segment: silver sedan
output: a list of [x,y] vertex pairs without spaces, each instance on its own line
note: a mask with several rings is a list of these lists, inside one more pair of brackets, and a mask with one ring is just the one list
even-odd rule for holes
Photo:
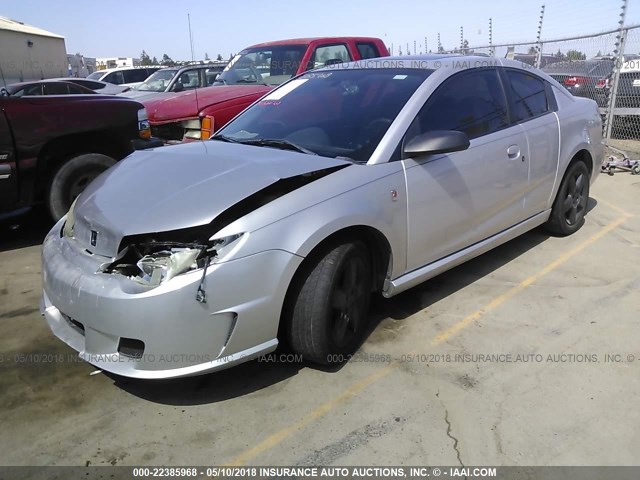
[[561,236],[574,233],[583,225],[590,185],[599,173],[603,153],[600,118],[595,101],[574,97],[548,75],[514,61],[481,57],[438,56],[385,58],[332,66],[300,75],[257,101],[208,141],[136,152],[99,177],[80,195],[66,217],[53,227],[43,245],[44,291],[41,310],[54,334],[99,368],[128,377],[159,378],[186,376],[224,368],[273,351],[283,340],[310,362],[329,364],[340,362],[360,346],[366,332],[370,296],[378,292],[388,298],[540,225]]

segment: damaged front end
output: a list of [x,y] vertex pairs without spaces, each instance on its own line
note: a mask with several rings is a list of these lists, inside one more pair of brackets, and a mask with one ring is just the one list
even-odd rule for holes
[[155,288],[167,282],[177,276],[191,271],[202,270],[202,278],[196,293],[196,299],[201,303],[206,303],[206,296],[204,292],[203,285],[207,269],[209,265],[224,258],[238,243],[244,234],[237,234],[211,240],[206,243],[192,243],[188,244],[167,242],[166,243],[152,242],[132,244],[124,248],[113,262],[102,265],[98,272],[122,275],[139,284],[150,289]]

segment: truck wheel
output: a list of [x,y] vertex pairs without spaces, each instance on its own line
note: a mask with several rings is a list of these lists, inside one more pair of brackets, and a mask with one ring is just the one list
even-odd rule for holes
[[336,247],[321,257],[306,276],[300,280],[301,286],[294,301],[289,321],[290,329],[289,333],[291,345],[296,352],[303,355],[305,360],[324,365],[340,364],[345,362],[350,354],[359,346],[367,326],[367,316],[372,288],[372,275],[369,252],[365,245],[360,242],[349,242]]
[[114,159],[108,156],[101,154],[91,153],[89,154],[84,154],[74,157],[67,161],[57,170],[52,179],[48,190],[47,199],[48,208],[52,218],[56,221],[66,214],[75,199],[89,184],[94,179],[116,163]]
[[578,161],[570,165],[562,181],[556,198],[553,205],[550,217],[546,225],[547,230],[552,233],[561,236],[567,236],[579,230],[583,224],[589,195],[590,177],[588,169],[584,162]]

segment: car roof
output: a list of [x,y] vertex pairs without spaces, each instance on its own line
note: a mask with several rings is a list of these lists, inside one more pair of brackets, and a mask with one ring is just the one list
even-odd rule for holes
[[60,83],[70,85],[81,88],[91,90],[81,85],[76,84],[66,79],[54,78],[50,79],[46,79],[30,81],[13,83],[4,87],[8,92],[12,94],[17,91],[27,86],[45,83]]
[[297,45],[308,45],[315,41],[325,41],[329,43],[334,42],[342,42],[349,40],[367,42],[379,41],[379,39],[374,37],[305,37],[303,38],[299,38],[267,42],[256,44],[243,49],[244,50],[255,48],[260,48],[272,46]]
[[106,69],[100,70],[96,70],[96,72],[106,73],[110,73],[115,71],[130,70],[147,69],[151,68],[156,69],[160,69],[165,68],[160,66],[147,65],[145,66],[122,66]]
[[[480,55],[465,55],[453,53],[444,53],[442,54],[429,54],[405,56],[394,56],[370,58],[362,60],[357,60],[352,62],[339,64],[339,69],[365,69],[374,68],[387,69],[401,68],[424,69],[432,69],[447,65],[454,61],[462,63],[467,62],[483,62],[479,65],[485,66],[494,65],[502,65],[502,59]],[[312,71],[332,70],[336,68],[335,64],[318,68]],[[518,66],[521,62],[513,62]]]

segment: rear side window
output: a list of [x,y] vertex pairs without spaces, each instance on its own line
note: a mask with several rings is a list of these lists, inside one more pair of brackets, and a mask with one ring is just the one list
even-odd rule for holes
[[44,87],[46,95],[59,95],[68,94],[69,90],[67,85],[62,83],[46,83]]
[[328,65],[337,64],[352,61],[351,57],[345,44],[335,44],[337,45],[320,46],[315,51],[311,63],[311,68],[316,68]]
[[509,81],[514,103],[514,108],[512,113],[513,121],[520,122],[543,114],[549,111],[549,106],[544,81],[530,74],[515,70],[507,69],[506,74]]
[[361,59],[376,58],[380,56],[377,47],[373,43],[367,42],[363,42],[361,43],[357,43],[357,48]]
[[141,82],[145,81],[148,76],[147,70],[143,68],[139,69],[125,70],[124,73],[124,83],[134,83]]
[[478,69],[454,75],[446,80],[430,97],[414,121],[407,135],[408,140],[419,134],[437,130],[455,130],[463,132],[471,138],[479,137],[499,130],[508,126],[507,111],[507,104],[496,69]]

